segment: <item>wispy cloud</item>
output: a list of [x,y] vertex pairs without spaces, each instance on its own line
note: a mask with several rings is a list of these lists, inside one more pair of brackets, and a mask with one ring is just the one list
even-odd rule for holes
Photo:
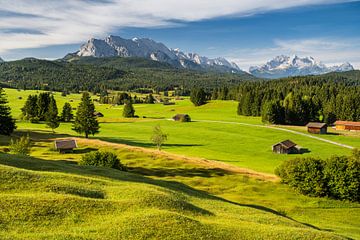
[[[92,0],[64,0],[60,1],[50,0],[2,0],[0,6],[0,54],[12,49],[33,48],[63,44],[79,43],[91,37],[103,37],[116,29],[127,27],[165,27],[184,22],[188,22],[233,15],[240,16],[248,16],[256,13],[307,5],[350,2],[346,0],[269,0],[265,1],[261,0],[227,0],[219,1],[197,0],[107,0],[98,1]],[[278,42],[279,47],[282,42]]]
[[274,39],[273,47],[265,48],[237,49],[226,55],[227,57],[238,64],[243,69],[247,70],[250,66],[262,64],[280,54],[288,55],[311,56],[318,60],[319,60],[326,64],[331,65],[349,62],[353,64],[355,68],[360,69],[360,39],[341,39],[319,38],[313,38],[311,39],[304,39],[286,40]]

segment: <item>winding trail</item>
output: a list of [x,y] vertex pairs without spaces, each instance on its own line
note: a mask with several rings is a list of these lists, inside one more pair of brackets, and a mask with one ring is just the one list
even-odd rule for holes
[[194,120],[194,122],[216,123],[224,124],[228,124],[241,125],[255,127],[267,128],[277,130],[299,135],[307,137],[338,146],[350,149],[354,149],[354,147],[352,146],[336,142],[322,138],[312,135],[296,131],[288,129],[277,127],[269,125],[252,124],[248,123],[234,122],[221,121],[213,120]]

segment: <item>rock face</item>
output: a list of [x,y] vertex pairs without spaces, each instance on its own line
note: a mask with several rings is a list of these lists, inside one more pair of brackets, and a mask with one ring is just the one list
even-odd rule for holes
[[278,78],[292,76],[317,75],[332,72],[342,72],[347,71],[354,70],[353,66],[349,63],[345,63],[339,66],[331,66],[329,67],[322,63],[317,61],[312,57],[301,58],[297,56],[291,57],[282,55],[276,57],[262,66],[258,66],[250,67],[249,70],[250,73],[257,77],[264,78]]
[[170,49],[162,43],[156,42],[153,40],[146,38],[140,38],[126,39],[116,36],[109,36],[103,40],[91,38],[87,43],[82,45],[80,49],[76,54],[81,57],[91,56],[94,57],[112,57],[116,56],[127,57],[140,57],[150,59],[156,61],[168,63],[176,67],[183,68],[201,70],[213,70],[222,72],[245,73],[234,63],[230,62],[224,58],[218,58],[212,59],[201,56],[195,53],[185,53],[177,49]]

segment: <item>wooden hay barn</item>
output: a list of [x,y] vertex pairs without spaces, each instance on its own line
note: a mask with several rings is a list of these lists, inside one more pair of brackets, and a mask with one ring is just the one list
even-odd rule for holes
[[336,130],[341,130],[356,131],[360,131],[360,122],[343,121],[336,121],[335,124]]
[[297,144],[289,140],[285,140],[285,141],[280,142],[272,146],[272,150],[274,153],[285,154],[294,154],[299,153],[299,149],[297,146]]
[[104,115],[100,112],[94,112],[94,116],[99,117],[104,117]]
[[176,114],[173,118],[174,121],[186,122],[190,122],[191,120],[190,116],[187,114]]
[[77,144],[76,140],[70,139],[66,140],[56,140],[55,143],[55,149],[59,151],[60,153],[64,153],[73,152],[73,149],[78,147]]
[[327,134],[327,124],[325,123],[313,122],[311,122],[307,124],[307,129],[309,133],[318,134]]

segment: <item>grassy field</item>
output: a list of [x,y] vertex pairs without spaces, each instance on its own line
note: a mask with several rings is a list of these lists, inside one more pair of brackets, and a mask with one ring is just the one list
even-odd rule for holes
[[[153,127],[158,124],[169,134],[169,141],[164,145],[164,150],[170,152],[225,162],[259,171],[270,173],[285,159],[293,158],[293,155],[288,156],[273,154],[270,147],[277,142],[290,139],[309,151],[301,156],[328,157],[335,154],[339,155],[351,153],[348,149],[302,136],[273,129],[261,128],[257,126],[247,126],[231,124],[201,122],[179,123],[167,120],[177,113],[188,113],[195,120],[217,120],[231,122],[239,122],[253,124],[262,124],[260,118],[239,116],[236,113],[237,102],[231,101],[214,101],[204,106],[194,107],[189,100],[179,100],[175,105],[165,106],[161,104],[139,104],[135,105],[136,114],[141,117],[137,119],[122,119],[122,106],[114,106],[96,103],[96,109],[104,114],[104,118],[100,118],[101,124],[101,132],[94,137],[103,140],[144,147],[153,147],[150,140]],[[15,117],[20,115],[20,109],[23,105],[28,94],[33,94],[37,91],[19,91],[7,88],[6,92]],[[349,136],[333,134],[321,137],[360,148],[360,135]],[[59,93],[55,93],[56,98],[60,109],[65,101],[72,101],[71,104],[76,107],[80,98],[80,94],[69,95],[63,98]],[[26,122],[18,122],[18,129],[46,130],[46,126],[42,124],[33,124]],[[60,133],[79,136],[71,128],[71,124],[62,124],[56,131]],[[304,127],[298,130],[303,131]]]
[[[260,118],[236,116],[236,101],[214,101],[202,107],[193,107],[188,99],[176,101],[176,105],[166,106],[159,104],[150,105],[140,104],[134,106],[139,119],[122,119],[122,106],[102,105],[96,102],[96,109],[105,115],[101,120],[101,133],[95,136],[104,142],[80,140],[80,148],[72,154],[62,155],[52,150],[52,138],[78,136],[71,129],[71,124],[61,124],[54,135],[44,124],[33,124],[19,120],[16,135],[29,133],[35,143],[30,159],[0,153],[0,188],[2,209],[11,201],[11,207],[0,213],[0,239],[101,239],[105,238],[132,239],[279,239],[334,239],[342,237],[360,239],[360,204],[303,196],[278,182],[251,174],[234,172],[216,164],[212,165],[183,158],[181,156],[204,158],[271,174],[282,161],[296,156],[275,155],[271,151],[271,144],[289,138],[310,151],[300,156],[315,156],[326,157],[336,154],[349,154],[351,150],[304,136],[257,126],[202,122],[180,123],[166,120],[177,113],[187,113],[195,120],[212,120],[262,125]],[[129,174],[112,170],[80,167],[75,164],[84,153],[99,149],[109,149],[116,152],[122,161],[129,169]],[[21,91],[6,89],[14,117],[18,117],[28,94],[33,94],[37,91]],[[156,152],[149,139],[153,128],[157,124],[161,125],[164,131],[169,134],[169,141],[165,144],[163,153]],[[360,136],[356,133],[343,132],[320,137],[360,148]],[[76,94],[63,97],[55,93],[59,108],[68,100],[76,108],[81,96]],[[6,151],[10,137],[0,137],[0,150]],[[305,132],[305,127],[287,127],[300,132]],[[120,143],[118,145],[109,145],[105,142]]]
[[[174,158],[127,149],[121,146],[111,147],[90,141],[81,141],[78,149],[72,154],[60,154],[52,150],[52,142],[45,139],[55,137],[57,135],[31,132],[30,137],[37,139],[31,153],[32,157],[21,157],[12,155],[0,154],[1,197],[0,203],[5,211],[1,212],[0,239],[102,239],[107,238],[128,239],[131,235],[131,239],[287,239],[291,238],[306,239],[336,239],[342,236],[356,239],[360,237],[358,226],[360,222],[360,204],[301,196],[284,185],[244,174],[238,174],[218,168]],[[129,174],[104,168],[80,167],[75,164],[85,152],[94,151],[99,148],[116,151],[122,161],[129,169]],[[4,150],[9,139],[2,137],[0,143]]]

